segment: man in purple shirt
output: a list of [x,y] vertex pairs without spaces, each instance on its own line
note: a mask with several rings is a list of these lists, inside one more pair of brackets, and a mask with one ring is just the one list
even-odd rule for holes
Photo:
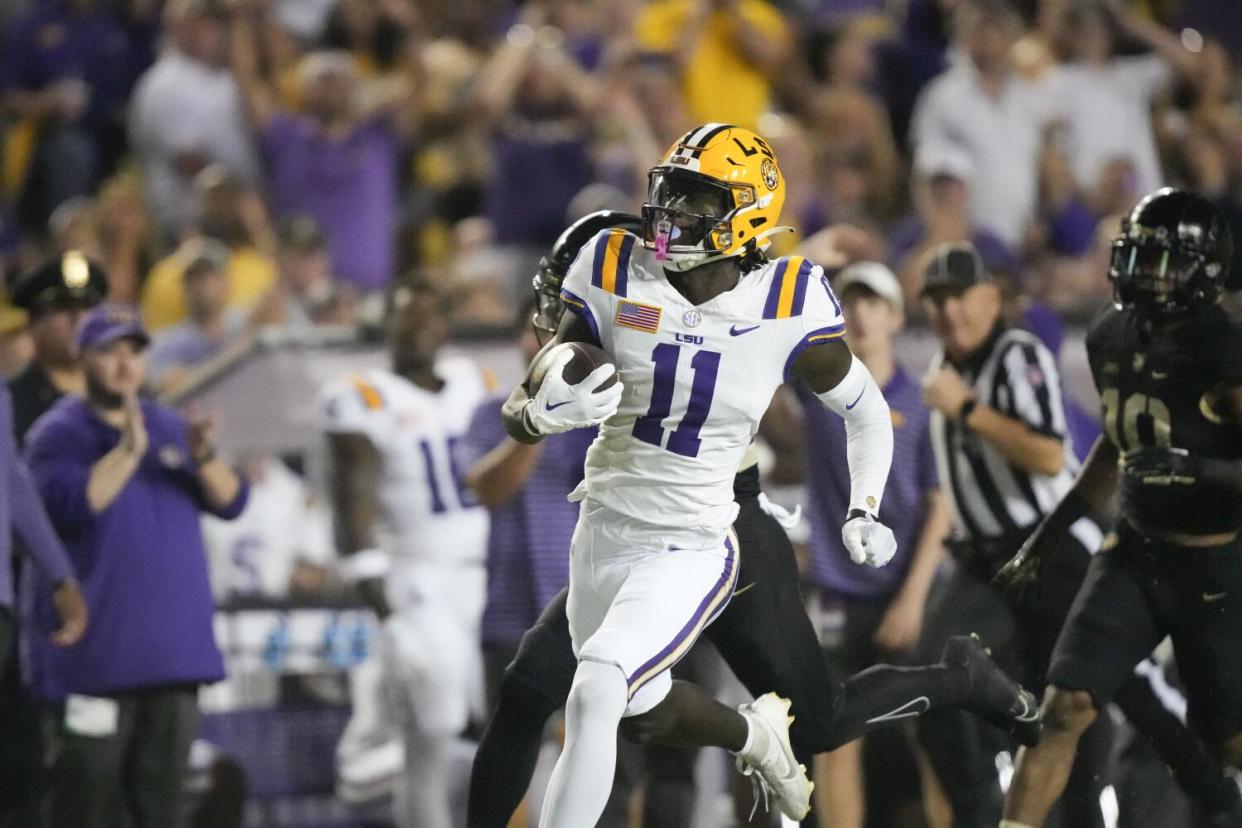
[[87,398],[64,397],[33,425],[27,445],[28,462],[48,512],[80,576],[95,621],[79,644],[59,650],[48,646],[45,633],[49,612],[46,600],[36,600],[23,629],[28,683],[50,707],[46,730],[50,778],[47,806],[49,828],[177,824],[179,796],[190,743],[198,731],[197,686],[224,678],[223,661],[213,638],[213,604],[200,528],[200,510],[228,519],[238,515],[246,503],[245,481],[215,455],[210,419],[187,420],[171,409],[137,398],[146,374],[144,349],[150,340],[135,316],[126,309],[101,305],[84,318],[76,334],[86,376]]
[[52,586],[52,603],[61,625],[51,638],[56,646],[70,646],[81,638],[86,628],[87,612],[85,603],[62,544],[52,528],[28,468],[18,452],[13,431],[11,402],[7,384],[0,382],[0,469],[4,470],[0,482],[0,677],[4,676],[7,654],[11,646],[14,629],[13,609],[15,596],[12,580],[13,569],[9,564],[14,534],[21,540],[21,549],[39,570],[44,582]]
[[250,10],[240,7],[232,16],[232,63],[266,167],[271,203],[278,218],[307,213],[317,221],[327,235],[335,274],[367,293],[381,290],[393,275],[398,188],[403,145],[412,130],[412,115],[420,110],[412,98],[417,84],[412,77],[399,76],[362,105],[361,87],[348,52],[316,51],[303,60],[299,79],[305,114],[299,117],[278,108],[274,89],[259,76],[256,49],[256,23]]
[[[904,307],[900,282],[886,266],[873,262],[858,262],[844,269],[833,282],[846,318],[849,347],[875,376],[893,416],[894,454],[880,518],[897,536],[897,556],[883,569],[852,564],[834,528],[848,506],[850,485],[848,469],[840,460],[847,453],[844,421],[813,398],[802,408],[806,449],[807,516],[811,526],[809,579],[811,612],[826,652],[850,674],[908,652],[919,639],[925,602],[950,527],[947,506],[940,496],[928,424],[930,414],[921,399],[921,387],[893,358],[893,338],[902,327]],[[834,793],[826,805],[833,825],[862,826],[865,796],[861,781],[861,739],[817,758],[817,778]],[[901,750],[900,734],[891,731],[894,742],[885,748]],[[885,765],[899,765],[892,761],[902,754],[888,754]],[[798,388],[805,401],[808,390]]]

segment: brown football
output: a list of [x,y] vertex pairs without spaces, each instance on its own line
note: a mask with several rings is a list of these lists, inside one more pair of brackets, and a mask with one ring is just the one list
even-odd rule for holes
[[[606,364],[614,364],[610,356],[602,349],[591,344],[574,342],[566,344],[573,352],[572,358],[565,366],[562,372],[562,377],[567,384],[574,385],[586,378],[595,369]],[[553,353],[558,348],[552,348],[545,352],[532,367],[528,393],[533,397],[537,392],[554,357]],[[617,374],[613,373],[593,391],[605,389],[616,383]]]

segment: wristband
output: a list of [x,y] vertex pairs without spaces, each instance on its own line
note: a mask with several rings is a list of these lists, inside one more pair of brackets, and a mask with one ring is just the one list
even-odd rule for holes
[[973,396],[963,402],[958,411],[956,419],[959,424],[966,425],[966,421],[978,405],[978,401]]
[[853,508],[848,511],[846,520],[848,521],[857,518],[869,519],[873,521],[878,521],[878,517],[875,515],[861,508]]
[[373,547],[354,552],[339,559],[335,566],[335,570],[342,579],[350,583],[357,583],[362,581],[386,577],[391,567],[391,563],[389,555],[381,549]]

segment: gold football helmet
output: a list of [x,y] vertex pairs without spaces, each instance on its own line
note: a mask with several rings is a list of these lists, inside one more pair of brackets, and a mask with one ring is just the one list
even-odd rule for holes
[[785,183],[773,151],[760,136],[748,129],[726,124],[710,123],[692,129],[675,142],[649,174],[648,200],[643,207],[643,241],[667,270],[686,271],[717,259],[740,255],[767,247],[767,237],[776,231],[785,198]]

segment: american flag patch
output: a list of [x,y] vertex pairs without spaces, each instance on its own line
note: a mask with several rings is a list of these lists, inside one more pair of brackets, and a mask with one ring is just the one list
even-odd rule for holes
[[624,300],[619,303],[615,320],[616,324],[655,334],[658,330],[662,311],[660,307],[652,306],[628,300]]

